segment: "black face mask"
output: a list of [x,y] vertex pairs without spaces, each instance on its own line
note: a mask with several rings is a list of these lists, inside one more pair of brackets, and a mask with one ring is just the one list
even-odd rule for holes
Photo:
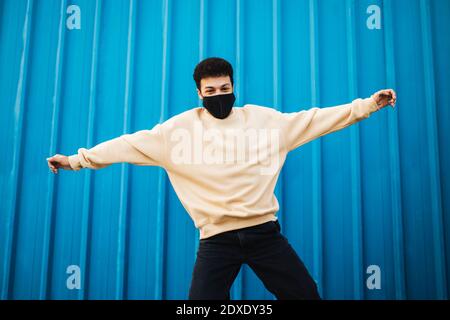
[[215,118],[222,119],[227,118],[231,111],[235,101],[235,96],[233,92],[229,94],[225,94],[212,96],[208,96],[203,98],[203,105]]

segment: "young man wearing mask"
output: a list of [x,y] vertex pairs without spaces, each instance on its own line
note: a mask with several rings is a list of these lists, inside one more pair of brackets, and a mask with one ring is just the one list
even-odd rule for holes
[[288,152],[323,135],[337,131],[368,117],[374,112],[388,105],[395,106],[396,94],[392,89],[381,90],[364,99],[356,99],[347,104],[324,108],[315,108],[285,114],[272,108],[249,104],[239,107],[234,106],[235,99],[232,67],[226,60],[219,58],[209,58],[200,62],[195,68],[193,77],[196,83],[198,96],[203,100],[203,107],[193,108],[172,117],[148,130],[142,130],[103,142],[89,149],[79,148],[77,153],[70,156],[56,155],[47,159],[49,167],[55,174],[60,169],[77,171],[83,168],[97,169],[104,168],[114,163],[126,162],[137,165],[159,166],[165,169],[178,197],[200,232],[200,242],[189,292],[189,299],[229,299],[231,286],[244,262],[255,272],[267,289],[279,299],[320,299],[316,284],[301,260],[281,231],[276,215],[279,205],[274,193],[276,182]]

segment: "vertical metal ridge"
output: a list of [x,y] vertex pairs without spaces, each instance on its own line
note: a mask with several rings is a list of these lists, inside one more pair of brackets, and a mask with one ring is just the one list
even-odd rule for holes
[[[46,196],[44,216],[43,245],[41,254],[42,258],[39,289],[39,299],[47,299],[48,293],[48,282],[49,266],[51,263],[50,251],[53,244],[50,240],[54,231],[53,226],[54,204],[55,182],[55,176],[52,174],[48,174],[47,183],[47,189],[48,191]],[[58,30],[58,39],[56,52],[55,71],[55,78],[52,102],[52,123],[50,141],[50,155],[55,154],[58,142],[58,137],[60,118],[61,78],[63,59],[63,54],[65,39],[64,25],[65,17],[65,9],[67,6],[67,0],[62,0],[61,3]]]
[[[281,90],[281,78],[282,80],[280,65],[281,65],[280,54],[281,49],[280,32],[280,23],[281,19],[280,0],[272,0],[272,8],[273,12],[272,17],[273,17],[272,24],[272,37],[273,45],[272,43],[273,57],[272,55],[273,61],[272,69],[273,77],[273,96],[274,106],[277,110],[282,111],[282,99],[280,94]],[[279,177],[279,182],[277,188],[278,194],[281,204],[283,200],[283,177],[281,174]],[[280,216],[280,224],[282,224],[283,220]]]
[[[126,269],[125,262],[127,251],[127,233],[128,219],[129,187],[130,178],[129,169],[129,165],[122,163],[121,166],[120,189],[119,211],[118,222],[118,235],[116,269],[116,285],[115,300],[123,300],[126,296],[125,290],[126,274]],[[132,102],[132,97],[130,93],[133,91],[134,67],[135,31],[136,20],[135,7],[136,5],[135,0],[129,0],[129,6],[128,21],[127,44],[126,69],[125,74],[124,110],[123,125],[123,134],[127,133],[130,129],[131,118],[131,114],[130,110]]]
[[6,198],[8,202],[7,209],[6,229],[5,252],[2,262],[4,271],[2,279],[1,298],[3,300],[8,299],[10,295],[12,276],[11,270],[13,261],[12,257],[14,244],[16,240],[16,215],[19,187],[19,178],[22,155],[22,139],[27,82],[29,53],[29,47],[33,7],[34,3],[33,0],[28,0],[27,3],[22,34],[22,49],[20,63],[19,75],[14,106],[14,124],[12,162],[12,166],[10,175],[11,181],[11,195]]
[[[244,44],[242,32],[242,23],[241,19],[243,19],[242,14],[242,4],[241,0],[236,0],[236,55],[235,78],[236,98],[236,102],[239,106],[244,101],[242,91],[240,87],[242,80],[243,63],[242,59],[243,55],[243,48]],[[244,270],[242,267],[236,278],[233,285],[232,291],[234,299],[239,300],[243,299],[243,274]]]
[[206,30],[205,26],[207,25],[207,16],[206,12],[208,11],[207,6],[207,2],[204,1],[206,0],[200,0],[200,6],[199,27],[199,60],[203,60],[205,57],[207,50],[207,42],[206,44],[207,37],[205,36]]
[[[165,243],[166,207],[166,189],[167,180],[166,175],[163,169],[159,168],[158,177],[158,194],[156,224],[156,245],[155,268],[155,284],[154,293],[155,299],[163,299],[164,271]],[[170,15],[170,0],[164,0],[162,9],[163,19],[163,32],[162,77],[160,115],[160,123],[167,119],[169,102],[168,86],[170,71],[170,52],[171,27],[169,19]]]
[[[88,285],[89,263],[89,258],[90,248],[89,243],[91,230],[90,225],[91,214],[90,213],[91,195],[93,175],[93,170],[86,170],[84,173],[82,206],[81,219],[81,232],[80,236],[81,240],[80,247],[80,255],[81,287],[78,293],[78,299],[81,300],[86,299],[86,294]],[[94,23],[94,28],[92,42],[91,69],[90,70],[89,95],[88,117],[87,130],[86,145],[90,147],[93,143],[94,130],[96,106],[97,88],[97,62],[99,37],[101,18],[101,12],[102,4],[101,0],[96,0],[95,4]]]
[[280,95],[281,89],[280,52],[281,43],[280,38],[280,15],[281,17],[280,8],[280,0],[272,0],[272,8],[273,12],[272,17],[273,17],[272,24],[272,37],[273,45],[272,43],[273,55],[273,64],[272,68],[274,85],[273,88],[273,97],[275,107],[278,109],[281,107],[281,99]]
[[425,79],[426,111],[427,136],[429,169],[430,173],[431,215],[433,230],[433,239],[435,282],[438,299],[447,299],[446,284],[445,247],[443,226],[442,207],[439,154],[438,137],[437,126],[435,77],[433,55],[432,34],[430,18],[430,4],[428,0],[420,0],[420,11],[422,38],[424,74]]
[[[313,196],[313,271],[314,277],[317,282],[319,291],[322,297],[324,288],[323,279],[323,232],[322,221],[323,217],[322,200],[322,168],[321,170],[322,161],[321,148],[322,144],[320,139],[312,142],[312,172],[313,180],[312,182]],[[309,0],[310,50],[311,72],[310,76],[311,84],[311,100],[313,106],[318,106],[320,94],[319,83],[319,59],[318,52],[319,48],[318,39],[318,25],[317,2],[314,0]]]
[[[272,56],[273,61],[272,65],[273,79],[273,95],[274,107],[279,111],[281,106],[280,100],[281,100],[279,93],[281,92],[281,80],[279,67],[280,67],[280,28],[279,24],[280,22],[280,5],[279,0],[272,0],[272,41],[273,41],[272,46],[273,53]],[[283,202],[283,176],[281,173],[279,176],[279,182],[276,187],[275,193],[278,195],[279,203],[281,203],[280,208]],[[278,216],[278,217],[283,228],[283,220],[282,216]],[[273,300],[275,295],[271,294]]]
[[[395,299],[406,299],[405,281],[404,250],[403,216],[402,212],[401,195],[400,157],[398,119],[397,112],[388,114],[389,136],[389,148],[390,160],[389,165],[391,178],[390,191],[392,199],[391,208],[392,212],[393,234],[394,267],[395,295]],[[383,3],[383,9],[385,17],[385,26],[384,31],[385,43],[384,47],[386,60],[386,83],[388,87],[395,88],[396,83],[395,72],[394,40],[393,37],[394,29],[393,25],[392,6],[391,1],[385,0]]]
[[[204,12],[208,12],[207,6],[207,2],[204,0],[200,0],[200,4],[199,27],[199,61],[205,59],[207,51],[207,36],[205,36],[206,32],[207,18],[208,14]],[[199,244],[199,240],[200,236],[199,229],[195,228],[194,255],[196,256],[198,250]],[[203,104],[199,97],[198,102],[199,106]]]
[[[280,0],[272,0],[272,12],[273,10],[272,18],[272,41],[273,41],[272,45],[273,55],[272,54],[273,62],[272,68],[273,78],[273,97],[274,105],[275,109],[282,111],[281,100],[282,99],[280,95],[281,91],[281,79],[282,79],[280,67],[281,62],[280,61],[281,41],[280,40],[280,25],[281,17]],[[284,230],[284,221],[283,217],[284,209],[283,202],[284,195],[283,191],[284,187],[284,182],[283,173],[281,172],[278,179],[278,182],[275,189],[275,193],[278,199],[279,199],[280,209],[283,209],[281,215],[278,215],[279,222]],[[274,295],[269,292],[270,296],[275,299]]]
[[[353,295],[354,299],[364,299],[363,278],[363,247],[362,224],[362,209],[361,174],[360,156],[361,152],[360,139],[360,128],[357,124],[356,126],[351,126],[350,131],[351,137],[350,141],[351,145],[351,179],[352,191],[351,198],[352,230],[353,284]],[[354,99],[358,94],[358,88],[356,76],[357,66],[355,24],[354,0],[346,0],[346,7],[347,48],[348,56],[349,92],[350,99]]]

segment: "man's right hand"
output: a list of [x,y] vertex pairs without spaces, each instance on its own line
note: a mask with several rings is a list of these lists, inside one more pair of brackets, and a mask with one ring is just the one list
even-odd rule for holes
[[57,174],[59,168],[67,170],[73,170],[70,165],[69,162],[68,157],[64,155],[57,154],[53,156],[48,158],[47,159],[48,165],[52,172],[56,174]]

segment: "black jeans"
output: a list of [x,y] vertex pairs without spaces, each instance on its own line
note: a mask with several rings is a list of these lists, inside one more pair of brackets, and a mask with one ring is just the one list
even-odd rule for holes
[[269,291],[275,295],[277,299],[320,299],[316,284],[312,278],[301,260],[287,240],[280,232],[280,223],[272,221],[255,226],[225,232],[205,239],[201,239],[192,276],[192,280],[189,292],[189,299],[195,299],[211,300],[215,299],[230,300],[230,289],[243,263],[247,264],[253,270]]

